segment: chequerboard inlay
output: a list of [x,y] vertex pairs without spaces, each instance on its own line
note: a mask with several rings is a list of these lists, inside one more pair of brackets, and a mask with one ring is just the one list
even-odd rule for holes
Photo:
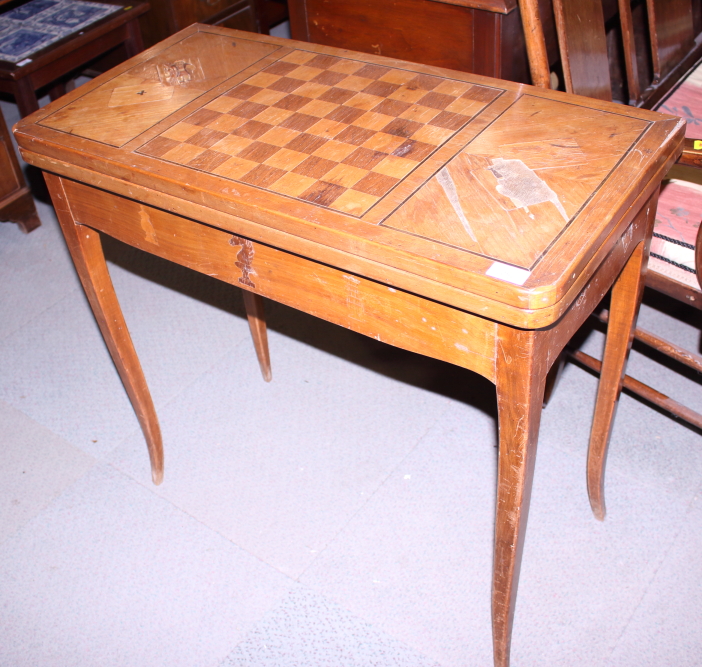
[[499,90],[455,80],[303,51],[294,51],[215,99],[140,148],[138,152],[360,217],[499,94]]

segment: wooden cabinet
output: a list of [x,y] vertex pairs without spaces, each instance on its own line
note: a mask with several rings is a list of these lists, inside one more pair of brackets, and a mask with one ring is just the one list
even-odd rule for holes
[[[260,0],[150,0],[151,11],[141,19],[141,28],[145,46],[149,47],[176,32],[194,23],[204,23],[253,32],[261,32],[261,25],[267,23],[260,18]],[[267,32],[267,24],[264,31]]]
[[[291,31],[294,39],[355,50],[521,82],[529,82],[529,69],[517,0],[358,0],[289,0]],[[550,31],[554,26],[549,24],[544,27]]]

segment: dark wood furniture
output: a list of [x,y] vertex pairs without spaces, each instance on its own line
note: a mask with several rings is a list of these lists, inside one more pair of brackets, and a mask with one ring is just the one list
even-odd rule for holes
[[268,9],[266,0],[149,0],[152,10],[140,18],[145,47],[150,47],[194,23],[203,23],[252,32],[268,33]]
[[149,4],[141,2],[131,5],[124,5],[121,11],[104,19],[76,34],[73,34],[33,55],[31,61],[21,65],[0,60],[0,91],[13,95],[18,105],[21,115],[25,116],[38,109],[37,91],[51,84],[50,95],[51,99],[56,99],[65,93],[65,82],[78,71],[85,68],[90,62],[123,45],[129,58],[143,50],[138,21],[139,17],[149,9]]
[[27,233],[41,225],[38,217],[32,196],[27,186],[17,159],[5,121],[2,111],[0,109],[0,221],[8,221],[17,223],[21,230]]
[[[660,106],[670,110],[670,102],[680,91],[675,87],[687,85],[685,77],[702,55],[702,3],[698,0],[619,0],[618,26],[621,51],[612,48],[613,37],[607,34],[602,0],[553,0],[562,68],[566,91],[604,100],[612,100],[615,93],[620,92],[629,104],[645,108]],[[698,230],[686,244],[669,224],[675,214],[657,218],[653,234],[662,240],[658,245],[689,246],[689,271],[696,279],[687,278],[682,265],[671,257],[652,253],[645,285],[702,310],[701,268],[702,252],[702,233]],[[540,25],[544,17],[537,0],[520,0],[533,78],[536,84],[548,89],[550,80],[550,63],[546,53],[546,39]],[[619,384],[640,397],[698,428],[702,428],[702,415],[629,376],[618,378]],[[605,517],[604,484],[607,442],[601,441],[598,448],[591,445],[588,458],[588,488],[593,511],[600,520]],[[636,328],[635,339],[701,373],[702,357],[648,331]],[[699,228],[702,217],[702,190],[697,186],[682,188],[672,181],[665,187],[660,204],[665,200],[669,210],[675,211],[676,203],[667,201],[668,191],[685,198],[676,204]],[[697,128],[692,128],[684,143],[684,151],[677,163],[687,167],[702,167],[702,142],[693,138],[702,136]],[[571,356],[596,372],[600,372],[600,362],[581,351],[575,351]],[[686,111],[694,117],[702,117],[702,96],[697,101],[701,108]],[[612,75],[620,67],[625,69],[625,76],[617,82]],[[612,315],[605,310],[599,316],[604,323],[612,320]],[[648,28],[645,33],[640,29],[643,20]]]
[[[528,64],[519,12],[516,0],[397,0],[391,2],[379,2],[375,0],[289,0],[291,32],[294,39],[344,48],[516,81],[529,82]],[[551,44],[556,45],[554,34]]]
[[492,606],[495,666],[507,666],[546,374],[564,346],[613,284],[612,317],[591,439],[606,443],[638,305],[660,180],[680,152],[684,127],[681,119],[473,75],[287,40],[196,24],[20,122],[14,131],[25,160],[44,170],[57,214],[84,288],[142,426],[150,454],[154,482],[163,476],[163,451],[158,420],[107,269],[100,242],[101,233],[225,281],[246,291],[249,319],[264,373],[269,370],[261,296],[268,297],[390,344],[452,363],[481,374],[496,384],[499,420],[499,454]]

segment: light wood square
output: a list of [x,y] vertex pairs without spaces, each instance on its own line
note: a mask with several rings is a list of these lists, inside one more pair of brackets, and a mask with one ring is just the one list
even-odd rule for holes
[[163,132],[161,136],[177,141],[185,141],[201,130],[202,130],[202,127],[189,124],[190,123],[180,122]]
[[359,217],[364,213],[381,198],[364,193],[351,190],[347,190],[334,201],[330,206],[330,208]]
[[382,132],[378,132],[367,140],[362,146],[369,149],[388,153],[392,152],[406,141],[406,137],[400,137]]
[[294,91],[293,94],[314,99],[316,99],[329,89],[329,86],[313,82],[307,82]]
[[225,114],[216,120],[208,125],[209,128],[225,132],[232,132],[239,127],[248,122],[248,119]]
[[283,194],[296,197],[304,192],[317,182],[315,179],[291,172],[284,175],[280,178],[272,185],[267,189]]
[[353,145],[333,140],[330,140],[314,152],[313,155],[334,161],[339,162],[343,161],[349,155],[357,149],[357,147]]
[[336,63],[329,68],[329,71],[352,75],[366,65],[362,62],[344,59]]
[[350,188],[367,175],[368,170],[354,167],[350,165],[339,164],[323,176],[324,181]]
[[444,79],[438,86],[434,88],[434,92],[458,97],[468,91],[472,86],[472,84],[450,79]]
[[184,143],[183,143],[163,155],[162,159],[184,165],[205,151],[206,149],[200,146]]
[[454,130],[447,129],[429,125],[425,125],[412,135],[412,140],[420,141],[434,145],[439,146],[454,133]]
[[281,127],[275,127],[259,137],[259,141],[282,147],[300,135],[299,131]]
[[308,115],[316,116],[322,118],[333,111],[338,108],[338,104],[323,101],[316,99],[306,105],[305,106],[302,112]]
[[223,113],[226,113],[241,103],[241,100],[225,96],[220,96],[213,100],[204,107],[205,109],[209,109]]
[[241,137],[234,135],[229,135],[212,146],[212,150],[228,154],[233,156],[237,154],[242,150],[250,145],[253,141],[252,139]]
[[232,157],[214,170],[214,173],[224,177],[236,180],[242,177],[257,166],[258,166],[258,163],[240,158]]
[[329,119],[323,118],[322,119],[310,127],[307,132],[316,136],[320,136],[326,138],[332,138],[334,137],[347,127],[347,124]]
[[344,104],[347,106],[368,111],[378,105],[383,99],[377,96],[364,93],[358,93],[351,98]]
[[426,90],[411,90],[403,86],[389,95],[388,99],[397,100],[413,104],[426,95]]
[[299,164],[309,157],[309,155],[304,153],[283,148],[282,148],[264,162],[266,164],[281,169],[291,171]]
[[387,115],[371,112],[367,112],[354,121],[353,125],[372,130],[380,130],[388,124],[391,119]]
[[295,113],[291,110],[281,109],[274,107],[269,107],[255,117],[255,120],[269,124],[274,126],[278,125]]
[[380,81],[391,83],[399,85],[404,85],[417,76],[416,72],[404,71],[406,70],[391,69],[382,76],[379,80]]
[[283,61],[296,64],[303,65],[308,62],[318,54],[312,53],[306,51],[296,50],[280,59]]
[[289,74],[294,78],[302,80],[309,81],[320,74],[323,70],[315,67],[301,66]]
[[243,83],[253,86],[264,88],[277,81],[281,78],[280,76],[264,72],[259,72],[248,79]]
[[440,113],[439,110],[419,105],[411,107],[401,114],[399,117],[421,123],[427,123]]
[[457,113],[471,117],[475,115],[486,106],[485,102],[478,101],[465,98],[459,98],[447,106],[445,110],[453,113]]
[[336,84],[336,87],[348,90],[358,91],[362,90],[369,85],[372,81],[366,78],[351,75]]
[[250,97],[248,101],[260,104],[271,106],[289,94],[287,93],[270,89],[265,89]]
[[417,166],[417,162],[412,160],[391,155],[389,155],[373,168],[371,171],[392,177],[402,179],[408,174]]

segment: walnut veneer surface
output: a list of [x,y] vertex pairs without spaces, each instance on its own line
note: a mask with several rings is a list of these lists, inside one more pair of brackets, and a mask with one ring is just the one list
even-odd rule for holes
[[486,376],[497,385],[500,441],[493,593],[494,664],[506,667],[546,374],[563,347],[613,284],[612,313],[591,439],[607,443],[640,299],[660,179],[680,152],[684,126],[678,118],[468,74],[297,42],[196,24],[18,123],[15,133],[25,160],[44,170],[68,245],[97,319],[144,430],[156,483],[163,476],[163,452],[158,420],[107,271],[99,232],[243,288],[253,337],[265,379],[271,379],[262,295],[395,345],[453,363]]

